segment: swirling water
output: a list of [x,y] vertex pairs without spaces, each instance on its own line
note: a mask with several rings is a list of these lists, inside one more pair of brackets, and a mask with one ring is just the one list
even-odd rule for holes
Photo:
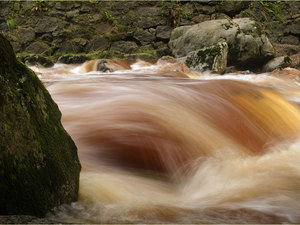
[[144,62],[138,62],[130,66],[133,69],[107,73],[102,73],[94,71],[82,73],[82,66],[58,65],[49,69],[32,68],[38,73],[62,112],[62,121],[65,128],[75,141],[82,166],[80,181],[79,200],[71,205],[64,205],[49,213],[48,217],[62,222],[91,223],[300,223],[300,141],[299,137],[300,115],[298,106],[300,90],[297,81],[280,79],[268,74],[231,74],[222,76],[210,74],[205,75],[176,69],[174,65],[168,66],[154,65]]

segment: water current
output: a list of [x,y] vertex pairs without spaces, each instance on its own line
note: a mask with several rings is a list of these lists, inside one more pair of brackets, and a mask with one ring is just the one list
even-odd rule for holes
[[300,223],[300,114],[298,106],[300,101],[300,89],[297,80],[293,79],[295,71],[288,69],[270,74],[233,73],[224,75],[202,74],[191,71],[181,65],[174,63],[151,64],[143,61],[132,62],[129,68],[115,61],[115,72],[106,72],[92,71],[93,66],[57,64],[53,67],[47,69],[32,67],[46,86],[62,112],[62,123],[77,145],[82,168],[78,201],[71,204],[60,206],[47,216],[60,222],[78,223]]

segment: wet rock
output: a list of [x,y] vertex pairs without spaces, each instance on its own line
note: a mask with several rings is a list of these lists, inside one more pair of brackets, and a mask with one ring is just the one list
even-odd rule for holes
[[173,28],[169,26],[157,26],[156,31],[156,37],[159,39],[165,40],[169,40],[171,35],[171,30],[172,32]]
[[111,50],[120,52],[125,53],[133,53],[138,47],[136,43],[131,41],[116,41],[118,42],[114,42],[111,47]]
[[197,71],[201,72],[206,71],[208,70],[216,73],[223,74],[225,71],[227,66],[227,62],[228,46],[226,42],[219,42],[217,44],[194,51],[189,53],[186,58],[185,63],[187,66]]
[[166,47],[159,48],[155,51],[157,51],[158,58],[159,57],[165,56],[172,55],[172,53],[169,47],[165,46]]
[[287,56],[280,56],[282,57],[278,57],[271,60],[264,65],[262,69],[263,72],[270,72],[276,69],[282,69],[282,68],[290,66],[292,61],[291,62],[291,58]]
[[108,39],[104,37],[101,35],[97,35],[93,37],[90,41],[87,46],[87,52],[101,50],[107,49],[109,47],[109,43]]
[[48,50],[49,49],[50,49],[48,45],[43,42],[37,41],[35,41],[26,48],[26,52],[30,53],[39,54],[40,54]]
[[60,63],[69,64],[79,64],[83,63],[88,60],[90,59],[86,56],[82,55],[63,55],[65,56],[61,56],[58,58],[58,62]]
[[171,56],[164,56],[160,58],[159,58],[157,62],[158,65],[168,63],[174,63],[178,62],[177,59]]
[[43,56],[37,55],[31,55],[29,56],[28,56],[23,59],[25,63],[25,64],[30,65],[36,65],[44,67],[51,67],[55,64],[52,61]]
[[292,60],[291,64],[291,68],[292,67],[299,69],[300,69],[300,52],[299,54],[295,54],[291,56],[290,55],[291,62]]
[[[228,63],[232,64],[249,65],[254,65],[259,66],[274,56],[274,49],[268,39],[259,28],[256,23],[256,22],[248,18],[241,18],[243,19],[223,20],[217,20],[207,21],[193,26],[181,27],[174,29],[171,34],[171,38],[169,44],[173,54],[177,57],[186,56],[188,53],[204,47],[213,45],[217,43],[221,40],[223,40],[228,43]],[[256,64],[252,64],[254,60]]]
[[0,34],[0,90],[0,105],[1,113],[0,122],[1,126],[0,133],[0,194],[0,215],[10,214],[32,215],[40,217],[44,216],[46,212],[62,204],[68,204],[77,200],[80,166],[77,154],[76,146],[64,129],[60,121],[61,114],[57,106],[44,86],[35,74],[16,58],[9,42]]
[[114,71],[106,66],[107,61],[105,60],[100,60],[98,63],[97,67],[97,71],[105,72],[109,71],[107,72],[112,72]]

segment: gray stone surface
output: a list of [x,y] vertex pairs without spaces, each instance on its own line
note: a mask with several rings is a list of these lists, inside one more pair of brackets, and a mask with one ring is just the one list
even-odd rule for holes
[[169,26],[157,26],[156,31],[156,36],[158,39],[169,40],[171,35],[171,30],[172,32],[173,28]]
[[104,37],[101,35],[96,35],[98,36],[94,36],[90,41],[87,46],[87,50],[88,52],[92,51],[101,50],[107,49],[109,47],[109,43],[108,39]]
[[202,72],[206,71],[208,70],[216,73],[223,74],[225,71],[227,66],[227,62],[228,46],[226,42],[220,42],[216,44],[211,46],[210,46],[191,52],[186,56],[185,60],[185,64],[189,67],[197,71]]
[[116,51],[124,53],[133,53],[138,47],[136,43],[132,41],[117,41],[119,42],[114,42],[111,47],[112,52],[113,51]]
[[154,34],[149,32],[149,31],[142,29],[137,29],[135,32],[133,37],[137,40],[143,45],[147,44],[154,41],[155,40],[155,36]]
[[39,54],[43,53],[44,52],[49,49],[49,47],[46,43],[38,41],[35,41],[26,48],[26,52],[30,53]]
[[20,43],[25,44],[26,44],[35,40],[36,34],[35,36],[35,32],[33,28],[20,28],[19,30],[18,28],[18,32],[17,34],[20,41]]
[[280,56],[282,57],[278,57],[271,60],[264,65],[262,69],[263,72],[270,72],[276,69],[281,69],[290,65],[292,61],[290,57],[286,56]]
[[44,17],[40,19],[34,28],[36,33],[46,33],[55,31],[59,27],[59,23],[58,19],[57,19],[53,17]]
[[263,61],[272,58],[274,55],[274,49],[268,39],[258,27],[254,21],[248,18],[241,18],[243,19],[223,20],[216,20],[206,21],[202,23],[186,27],[180,27],[173,30],[169,44],[173,54],[177,57],[186,56],[188,53],[204,47],[213,45],[223,40],[227,42],[229,47],[228,54],[228,61],[231,63],[246,63],[252,60],[261,60]]

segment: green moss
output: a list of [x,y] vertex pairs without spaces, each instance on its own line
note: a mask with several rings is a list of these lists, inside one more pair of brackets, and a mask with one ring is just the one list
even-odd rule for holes
[[282,5],[281,1],[259,1],[260,4],[264,7],[265,11],[271,15],[273,15],[275,18],[283,23],[285,23],[287,22],[285,18],[283,16],[283,3]]
[[296,23],[300,22],[300,17],[299,17],[295,19],[294,22]]
[[63,128],[60,122],[61,114],[50,95],[36,75],[27,67],[22,63],[16,59],[11,46],[0,34],[0,58],[1,62],[0,71],[0,108],[1,112],[0,123],[0,156],[1,160],[0,169],[0,214],[26,214],[30,215],[43,216],[46,212],[54,207],[64,203],[69,203],[77,199],[80,166],[77,155],[75,144]]
[[137,17],[137,14],[132,11],[128,11],[126,14],[126,16],[133,19]]
[[170,12],[170,10],[167,6],[164,1],[163,1],[160,14],[163,16],[169,16]]
[[115,21],[116,19],[112,14],[110,10],[104,9],[102,12],[103,17],[105,20],[106,21],[111,22],[111,23]]
[[144,48],[142,47],[138,49],[134,52],[137,53],[144,53],[149,54],[155,56],[157,56],[157,51],[155,49],[149,48]]
[[14,30],[17,26],[17,21],[18,13],[14,12],[15,13],[12,13],[7,16],[6,15],[6,19],[5,17],[8,28],[10,31]]

